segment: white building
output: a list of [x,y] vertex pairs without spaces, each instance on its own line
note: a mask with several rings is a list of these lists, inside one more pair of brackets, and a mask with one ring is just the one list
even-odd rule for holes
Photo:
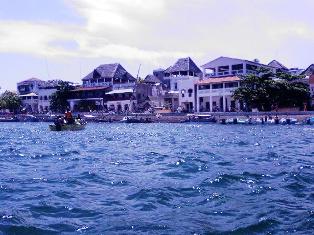
[[38,111],[38,92],[40,88],[40,86],[44,81],[41,80],[36,78],[31,78],[18,83],[17,84],[17,89],[19,97],[21,98],[23,107],[29,112],[37,113]]
[[165,75],[164,79],[170,86],[170,90],[165,96],[165,102],[170,103],[173,111],[174,111],[181,107],[183,111],[187,112],[191,112],[195,111],[196,98],[194,85],[196,81],[200,80],[202,76],[202,72],[193,61],[190,57],[186,58],[182,58],[178,60],[175,64],[164,71]]
[[228,77],[212,78],[199,81],[196,83],[197,103],[197,112],[219,112],[236,111],[241,108],[239,102],[235,101],[232,97],[234,92],[240,85],[240,78],[236,76],[230,76]]
[[270,69],[274,72],[276,72],[278,68],[274,67],[275,66],[260,64],[262,63],[246,60],[227,57],[220,57],[216,59],[205,64],[201,66],[203,70],[204,78],[221,77],[227,76],[244,75],[251,73],[256,73],[256,70],[260,68]]
[[45,113],[50,111],[50,102],[53,95],[57,90],[58,85],[59,87],[60,80],[56,80],[44,81],[36,78],[32,78],[27,80],[17,83],[17,88],[20,99],[21,97],[23,107],[29,112],[34,113]]
[[118,112],[125,112],[133,109],[135,100],[133,96],[136,79],[119,64],[115,63],[116,64],[104,64],[99,66],[82,79],[83,85],[72,92],[72,98],[67,101],[70,103],[71,110],[82,111],[90,111],[88,110],[81,110],[86,108],[96,110],[108,110]]

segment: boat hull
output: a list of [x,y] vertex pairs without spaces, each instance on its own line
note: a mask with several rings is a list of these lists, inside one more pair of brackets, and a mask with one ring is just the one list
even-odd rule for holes
[[77,131],[84,130],[86,126],[86,125],[79,124],[75,124],[73,125],[63,125],[60,127],[55,126],[57,125],[49,125],[49,129],[52,131]]

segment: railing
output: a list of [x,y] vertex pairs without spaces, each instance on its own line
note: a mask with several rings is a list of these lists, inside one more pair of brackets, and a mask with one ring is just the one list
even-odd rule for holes
[[233,75],[242,74],[244,73],[244,70],[242,69],[238,70],[232,70],[232,73]]
[[113,90],[120,89],[129,88],[133,88],[135,85],[135,83],[122,83],[120,84],[113,84],[112,86]]
[[219,77],[220,76],[230,75],[229,71],[222,71],[224,72],[219,72],[217,73]]
[[219,89],[206,89],[200,90],[199,89],[198,94],[203,95],[215,95],[219,94],[232,95],[232,93],[238,88],[221,88]]
[[103,82],[99,83],[95,83],[83,84],[83,87],[89,87],[87,88],[92,87],[97,87],[106,86],[110,86],[113,84],[110,82]]

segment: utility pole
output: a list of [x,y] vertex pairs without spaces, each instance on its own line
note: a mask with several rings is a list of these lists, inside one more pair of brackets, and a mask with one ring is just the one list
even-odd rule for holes
[[136,79],[137,77],[137,81],[139,79],[139,75],[141,67],[141,65],[140,63],[138,70],[137,75]]

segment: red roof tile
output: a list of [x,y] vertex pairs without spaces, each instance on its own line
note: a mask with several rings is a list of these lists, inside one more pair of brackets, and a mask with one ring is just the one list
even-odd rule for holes
[[107,87],[79,87],[73,90],[74,91],[89,91],[100,90],[104,90],[109,88],[109,86],[105,86]]
[[240,81],[240,78],[236,76],[231,76],[227,77],[223,77],[209,78],[202,80],[201,80],[196,83],[200,85],[205,84],[221,83],[223,82],[231,82]]

